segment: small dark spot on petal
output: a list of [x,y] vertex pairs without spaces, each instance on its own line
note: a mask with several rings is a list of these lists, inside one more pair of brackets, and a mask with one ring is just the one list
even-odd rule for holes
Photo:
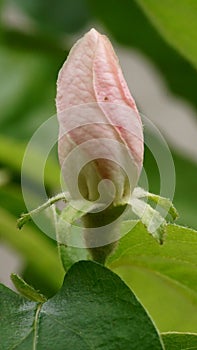
[[108,97],[106,95],[104,98],[104,101],[108,101]]

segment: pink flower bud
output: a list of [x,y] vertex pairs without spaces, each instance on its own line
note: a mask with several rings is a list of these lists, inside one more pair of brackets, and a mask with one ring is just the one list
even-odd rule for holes
[[[98,185],[101,180],[106,179],[113,182],[115,192],[113,204],[125,203],[136,185],[140,175],[143,161],[143,130],[141,120],[134,101],[125,82],[119,63],[109,40],[92,28],[86,35],[75,44],[62,68],[59,73],[57,85],[57,97],[56,101],[58,117],[60,127],[59,150],[59,157],[65,181],[72,197],[77,198],[76,192],[75,173],[79,175],[78,180],[79,192],[87,199],[92,201],[98,198]],[[77,151],[74,158],[69,163],[69,154],[77,147]],[[79,169],[81,158],[87,159],[86,165]]]

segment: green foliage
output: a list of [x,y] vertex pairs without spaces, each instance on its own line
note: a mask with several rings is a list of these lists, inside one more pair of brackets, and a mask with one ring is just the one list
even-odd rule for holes
[[187,333],[169,333],[171,332],[162,334],[162,338],[164,342],[166,350],[189,350],[189,349],[193,350],[197,350],[197,334]]
[[135,227],[130,231],[129,228],[133,226],[133,222],[124,222],[124,224],[122,228],[123,232],[129,232],[120,241],[117,249],[113,255],[108,259],[107,266],[120,275],[127,284],[131,287],[150,313],[161,331],[167,331],[171,330],[197,332],[197,265],[196,255],[197,239],[197,231],[171,224],[167,226],[166,240],[163,246],[158,245],[152,238],[141,223],[136,223]]
[[179,51],[190,61],[193,63],[197,69],[197,49],[196,45],[197,39],[197,2],[194,0],[167,0],[163,2],[155,0],[137,0],[137,1],[145,12],[167,41],[175,47]]
[[38,349],[54,349],[60,350],[65,349],[70,350],[74,349],[83,350],[91,349],[116,350],[120,348],[123,350],[133,349],[137,350],[154,348],[154,350],[164,349],[159,336],[151,320],[130,289],[120,280],[120,278],[101,265],[91,262],[81,262],[75,264],[66,275],[63,286],[55,296],[43,304],[39,303],[30,302],[16,294],[2,285],[0,285],[0,308],[1,312],[0,325],[1,342],[0,349],[17,348],[21,350]]

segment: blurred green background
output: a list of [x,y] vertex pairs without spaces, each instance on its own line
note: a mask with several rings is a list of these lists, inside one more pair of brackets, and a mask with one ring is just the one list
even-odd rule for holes
[[[140,1],[125,0],[121,1],[111,0],[58,0],[54,1],[46,0],[2,0],[0,4],[1,17],[0,40],[0,164],[0,245],[3,253],[6,247],[12,251],[20,261],[20,272],[26,280],[44,293],[51,295],[61,286],[63,272],[59,260],[55,243],[44,235],[32,222],[20,232],[16,230],[16,220],[20,214],[26,210],[21,190],[20,178],[22,160],[28,141],[40,125],[55,113],[56,80],[58,72],[65,59],[72,44],[84,33],[93,27],[108,35],[116,49],[127,81],[141,112],[148,116],[161,130],[172,152],[176,173],[176,187],[174,202],[180,214],[178,223],[197,229],[196,211],[197,205],[197,115],[196,111],[197,103],[196,93],[197,89],[197,5],[195,1],[169,0],[162,3],[155,0]],[[59,192],[59,168],[55,149],[48,160],[45,175],[45,182],[48,196]],[[148,176],[150,190],[157,193],[159,189],[160,178],[156,163],[152,154],[146,148],[145,155],[145,169]],[[36,175],[39,162],[39,151],[37,161],[26,175],[30,196],[39,198],[39,180]],[[10,263],[2,258],[2,254],[0,260],[0,278],[3,282]]]

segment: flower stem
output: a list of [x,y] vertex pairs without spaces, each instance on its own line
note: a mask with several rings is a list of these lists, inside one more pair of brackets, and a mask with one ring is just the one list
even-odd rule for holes
[[120,237],[120,224],[121,220],[119,218],[125,209],[126,205],[123,206],[118,206],[116,207],[112,206],[100,212],[96,213],[89,213],[85,215],[82,219],[85,227],[84,232],[84,236],[86,245],[90,252],[93,260],[104,265],[107,258],[113,251],[116,247],[118,241]]

